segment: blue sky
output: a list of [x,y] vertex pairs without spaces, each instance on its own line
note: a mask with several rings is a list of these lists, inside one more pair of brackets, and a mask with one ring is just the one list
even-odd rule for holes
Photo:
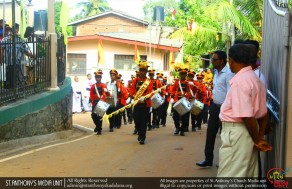
[[[114,10],[118,10],[126,13],[126,14],[140,18],[144,17],[143,16],[143,6],[146,1],[147,0],[107,0],[109,4]],[[36,11],[37,10],[42,10],[47,8],[47,4],[48,0],[32,0],[32,4],[34,5]],[[69,1],[69,5],[71,5],[73,10],[76,3],[84,1],[87,1],[85,0],[67,0],[68,3]],[[76,13],[79,10],[75,10]]]

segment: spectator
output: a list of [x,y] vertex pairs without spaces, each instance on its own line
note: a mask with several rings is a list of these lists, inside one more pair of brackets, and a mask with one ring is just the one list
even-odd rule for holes
[[91,86],[95,83],[92,79],[92,75],[91,74],[87,74],[87,80],[85,82],[85,89],[83,95],[84,95],[83,102],[84,110],[89,112],[90,111],[92,110],[91,103],[90,94],[90,90]]
[[73,104],[72,102],[73,106],[72,111],[74,113],[80,113],[82,110],[82,100],[81,85],[80,85],[78,76],[76,76],[75,75],[74,80],[72,83],[73,97]]
[[[13,45],[12,35],[8,35],[3,38],[1,42],[1,53],[3,57],[4,58],[1,58],[6,66],[6,88],[12,88],[14,85],[14,81],[16,78],[16,87],[20,87],[26,83],[25,77],[22,69],[21,64],[24,59],[24,54],[32,58],[35,56],[29,51],[27,46],[23,41],[18,34],[19,30],[19,24],[15,23],[15,32],[16,52],[16,57],[12,53],[13,47],[12,49]],[[13,62],[14,58],[15,58],[16,62]],[[16,69],[16,72],[14,72],[14,69]],[[13,74],[16,73],[16,75]]]
[[248,47],[243,44],[236,44],[229,49],[229,63],[231,71],[236,74],[230,81],[230,89],[221,108],[219,116],[222,122],[222,134],[221,132],[222,145],[219,151],[219,167],[217,175],[219,177],[258,177],[258,150],[266,151],[270,148],[266,141],[260,138],[257,121],[262,119],[267,114],[266,101],[266,90],[263,84],[253,71],[250,65],[250,52]]
[[198,166],[203,167],[208,167],[213,165],[214,154],[213,153],[216,136],[221,125],[219,118],[220,108],[225,99],[228,90],[230,86],[229,81],[234,75],[230,70],[227,65],[227,54],[223,51],[215,51],[212,56],[211,60],[214,68],[214,87],[212,92],[213,96],[213,101],[211,105],[209,110],[210,116],[208,122],[206,137],[205,150],[205,160],[204,160],[195,164]]

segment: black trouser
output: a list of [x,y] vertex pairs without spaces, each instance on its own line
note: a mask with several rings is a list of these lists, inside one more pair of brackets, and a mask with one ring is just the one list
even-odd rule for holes
[[[121,125],[121,113],[118,113],[120,114],[114,115],[110,118],[109,119],[110,125],[110,129],[114,129],[112,128],[117,127],[119,128]],[[117,107],[113,106],[110,106],[107,111],[106,113],[109,114],[115,111],[121,107],[120,103]]]
[[209,107],[206,103],[204,106],[203,113],[203,123],[207,123],[208,119],[209,111]]
[[152,109],[152,113],[150,113],[149,115],[148,122],[148,127],[152,126],[151,125],[151,114],[152,114],[152,124],[153,128],[158,127],[159,125],[159,121],[161,117],[162,110],[162,106],[161,106],[156,109]]
[[[122,112],[122,115],[124,123],[126,123],[126,110]],[[123,105],[122,107],[124,107]]]
[[128,120],[128,122],[132,122],[133,118],[132,111],[132,107],[130,108],[126,108]]
[[[180,131],[184,132],[187,129],[188,125],[189,114],[190,114],[189,112],[185,114],[182,116],[181,117],[175,109],[174,110],[173,115],[174,125],[175,123],[175,128],[179,130]],[[180,121],[181,119],[181,123],[180,125]]]
[[134,108],[134,110],[133,115],[136,128],[138,131],[139,137],[138,135],[138,140],[144,140],[146,139],[147,123],[149,118],[148,116],[150,109],[150,107],[146,107],[146,104],[144,103],[140,103],[142,104],[137,104]]
[[161,122],[162,125],[165,125],[166,123],[167,111],[169,104],[169,102],[165,101],[162,106]]
[[217,133],[221,125],[221,123],[219,117],[220,109],[220,105],[215,105],[217,104],[212,103],[210,107],[210,118],[209,116],[207,131],[206,136],[205,153],[205,157],[207,161],[213,162],[214,156],[213,152],[214,150],[214,146]]
[[163,108],[162,106],[164,105],[162,105],[156,109],[156,126],[159,126],[162,114]]
[[98,116],[97,114],[93,113],[95,106],[93,106],[92,109],[91,117],[96,127],[95,126],[94,132],[101,132],[102,130],[102,117]]

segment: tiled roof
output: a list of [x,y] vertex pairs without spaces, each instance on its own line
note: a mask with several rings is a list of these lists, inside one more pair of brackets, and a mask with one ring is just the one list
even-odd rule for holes
[[101,17],[107,15],[112,14],[128,19],[138,22],[142,24],[147,25],[149,24],[148,21],[141,19],[130,16],[121,12],[111,10],[109,11],[103,12],[97,15],[91,16],[86,18],[71,22],[72,23],[68,23],[68,26],[77,25],[87,21]]

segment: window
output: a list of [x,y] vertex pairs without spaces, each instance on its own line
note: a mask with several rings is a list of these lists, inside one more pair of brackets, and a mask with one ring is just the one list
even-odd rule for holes
[[[116,69],[121,70],[129,71],[134,70],[138,70],[138,67],[134,60],[134,55],[115,55],[114,58],[114,65]],[[140,55],[140,60],[147,60],[147,56],[145,55]]]
[[69,54],[67,55],[68,61],[67,70],[67,74],[86,74],[86,54]]

